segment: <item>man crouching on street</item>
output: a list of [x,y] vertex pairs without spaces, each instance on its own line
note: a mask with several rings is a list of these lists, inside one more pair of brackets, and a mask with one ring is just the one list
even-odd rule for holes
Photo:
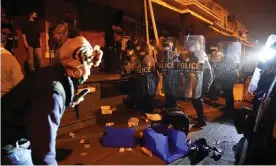
[[92,48],[88,41],[83,36],[79,36],[72,39],[68,39],[63,45],[60,50],[60,63],[52,67],[48,67],[38,70],[26,77],[15,87],[1,98],[2,105],[1,128],[1,142],[1,155],[2,159],[1,163],[5,165],[57,165],[56,156],[56,138],[61,119],[66,108],[71,105],[75,92],[76,87],[85,82],[90,74],[90,68],[93,66],[98,66],[101,61],[102,53],[99,48]]

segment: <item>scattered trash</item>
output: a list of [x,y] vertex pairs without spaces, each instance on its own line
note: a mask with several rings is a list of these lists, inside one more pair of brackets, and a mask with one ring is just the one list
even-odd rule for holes
[[102,115],[103,114],[112,114],[112,109],[111,111],[110,106],[101,106]]
[[75,134],[71,132],[69,134],[70,137],[74,138],[75,136]]
[[108,114],[112,114],[112,110],[102,110],[102,114],[104,115]]
[[190,150],[189,159],[190,157],[191,163],[192,161],[194,165],[195,164],[199,162],[205,158],[205,157],[209,155],[209,153],[213,151],[213,153],[212,158],[217,161],[218,160],[220,159],[223,153],[224,152],[220,149],[216,147],[212,147],[208,145],[206,140],[205,138],[201,138],[195,141],[193,141],[191,140],[187,141],[187,144]]
[[88,141],[84,141],[84,148],[90,148],[90,143]]
[[120,147],[119,152],[125,152],[125,148],[121,148]]
[[213,154],[211,158],[212,158],[216,161],[220,159],[222,155],[223,154],[217,151],[213,151]]
[[142,147],[141,146],[141,151],[145,154],[150,157],[152,157],[152,152],[147,149],[148,148]]
[[111,107],[109,106],[101,106],[101,109],[104,110],[110,110]]
[[139,120],[138,118],[132,117],[134,118],[130,118],[128,122],[128,127],[133,127],[138,126]]
[[110,123],[106,123],[106,126],[114,126],[114,122],[108,122]]
[[151,120],[152,121],[158,121],[162,120],[162,119],[161,115],[157,114],[147,114],[146,112],[147,119]]
[[133,151],[132,148],[125,148],[126,151],[129,152]]
[[221,141],[216,141],[212,144],[214,145],[218,145],[220,142]]
[[80,144],[84,144],[85,140],[83,139],[81,139],[80,142]]
[[84,152],[79,155],[84,156],[88,155],[88,153],[86,152]]

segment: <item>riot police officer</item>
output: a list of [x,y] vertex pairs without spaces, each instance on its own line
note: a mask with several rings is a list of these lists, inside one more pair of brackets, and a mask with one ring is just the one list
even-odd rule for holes
[[210,48],[211,52],[210,59],[210,63],[212,70],[213,76],[214,74],[214,80],[212,84],[208,93],[208,97],[210,101],[209,102],[210,106],[215,106],[214,100],[215,101],[217,101],[221,90],[221,84],[223,80],[222,81],[221,75],[222,77],[221,70],[219,67],[222,62],[224,56],[222,52],[219,52],[217,47],[213,46]]
[[134,40],[128,40],[126,44],[126,50],[121,53],[120,60],[122,72],[122,76],[125,77],[125,75],[128,79],[127,90],[128,97],[127,95],[127,101],[126,101],[129,108],[133,108],[135,106],[136,96],[136,81],[134,77],[134,73],[136,62],[136,57],[134,49],[135,48],[135,44]]
[[228,114],[228,113],[232,113],[231,111],[235,109],[234,106],[234,97],[233,90],[238,74],[239,67],[241,55],[242,46],[240,42],[221,42],[220,44],[219,42],[220,51],[224,53],[224,58],[222,62],[219,66],[221,81],[221,85],[224,93],[225,101],[225,105],[221,110]]
[[192,99],[192,103],[194,108],[195,108],[198,118],[198,122],[192,127],[195,128],[199,128],[206,125],[206,118],[204,114],[204,108],[203,95],[206,95],[212,83],[214,78],[208,58],[207,54],[205,53],[201,47],[199,40],[197,40],[197,38],[201,38],[204,36],[191,36],[187,43],[189,51],[190,51],[190,63],[196,62],[197,63],[201,64],[203,70],[194,71],[188,70],[185,71],[187,81],[189,86],[186,86],[185,91],[185,97],[190,98]]
[[[164,79],[164,89],[167,101],[167,105],[174,107],[176,106],[176,98],[183,99],[191,99],[194,107],[196,111],[198,118],[198,122],[194,126],[195,128],[199,128],[206,125],[204,113],[204,105],[202,97],[209,89],[213,80],[213,75],[211,72],[211,68],[209,63],[208,58],[205,52],[204,43],[205,40],[203,36],[192,36],[194,35],[182,37],[180,42],[184,45],[179,48],[185,49],[185,51],[179,49],[182,54],[180,59],[178,54],[174,53],[171,48],[169,42],[163,42],[163,59],[159,58],[158,67],[163,69]],[[205,72],[206,77],[203,76],[204,72]]]
[[154,109],[154,98],[156,93],[158,82],[158,77],[157,72],[155,69],[155,60],[149,46],[145,41],[140,39],[137,43],[137,47],[135,47],[140,49],[138,50],[137,51],[137,57],[135,73],[136,87],[136,97],[137,95],[136,101],[138,108],[139,108],[143,111],[148,113],[152,113]]
[[[171,81],[173,81],[174,77],[175,73],[176,75],[176,70],[171,68],[167,68],[167,66],[158,65],[158,68],[161,73],[162,73],[163,77],[163,85],[166,101],[165,108],[171,108],[176,107],[176,100],[175,95],[173,92],[173,88],[171,85]],[[161,42],[161,49],[157,58],[159,63],[163,63],[163,64],[167,63],[167,64],[178,61],[178,59],[179,55],[175,52],[176,39],[175,39],[171,37],[165,37]]]

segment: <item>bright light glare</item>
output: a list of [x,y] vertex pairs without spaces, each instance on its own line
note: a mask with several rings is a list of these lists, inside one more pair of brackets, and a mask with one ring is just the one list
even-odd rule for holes
[[265,62],[273,58],[273,56],[276,56],[276,50],[275,50],[271,48],[263,48],[261,52],[259,54],[260,61]]

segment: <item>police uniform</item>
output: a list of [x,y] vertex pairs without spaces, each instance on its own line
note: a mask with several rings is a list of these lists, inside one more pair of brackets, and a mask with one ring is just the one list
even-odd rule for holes
[[[173,87],[171,83],[174,81],[176,75],[177,77],[178,73],[175,69],[173,69],[168,66],[162,66],[158,65],[159,70],[163,73],[163,87],[165,95],[166,101],[165,107],[167,108],[171,108],[176,107],[176,99],[175,95],[173,91],[174,91]],[[168,63],[175,62],[179,61],[175,58],[178,57],[178,54],[171,49],[170,46],[169,41],[165,41],[162,46],[166,49],[160,50],[158,58],[159,63],[160,62],[164,62]],[[167,68],[165,70],[161,69],[163,68]]]
[[[189,80],[191,86],[187,86],[185,92],[186,92],[185,97],[190,99],[191,97],[193,106],[195,109],[198,117],[199,123],[204,123],[205,119],[204,110],[204,104],[202,96],[208,92],[214,78],[211,69],[206,53],[200,50],[198,50],[192,53],[194,54],[191,56],[190,61],[194,61],[203,64],[203,71],[189,72],[187,72],[188,76],[187,80]],[[194,86],[196,87],[191,87]]]
[[237,77],[237,73],[239,69],[241,56],[242,48],[242,44],[239,42],[220,42],[219,45],[220,52],[223,52],[224,56],[222,63],[219,63],[218,69],[220,70],[221,76],[219,76],[221,79],[221,86],[224,93],[226,103],[224,107],[220,109],[226,111],[230,111],[234,109],[234,97],[233,90]]
[[127,101],[126,101],[129,108],[133,108],[135,106],[136,96],[136,80],[134,76],[134,72],[136,63],[136,57],[134,49],[135,45],[134,41],[132,40],[128,40],[126,44],[126,50],[122,52],[121,56],[120,57],[122,73],[122,75],[127,77],[128,78],[127,89],[126,87],[127,95]]
[[158,82],[158,77],[157,72],[155,69],[155,61],[151,53],[149,52],[151,51],[149,47],[145,41],[140,41],[138,47],[139,47],[139,51],[137,51],[137,62],[135,72],[136,83],[137,97],[136,102],[138,106],[139,107],[144,111],[149,113],[153,112],[154,108],[154,98],[156,93]]

